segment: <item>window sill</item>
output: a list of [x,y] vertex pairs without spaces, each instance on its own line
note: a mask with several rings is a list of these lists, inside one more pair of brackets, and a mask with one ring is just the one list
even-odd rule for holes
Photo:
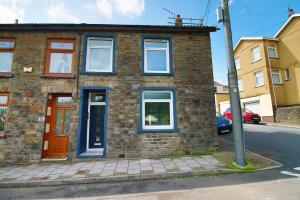
[[285,85],[282,83],[272,83],[275,85]]
[[13,76],[13,74],[11,73],[0,72],[0,78],[12,78]]
[[255,88],[263,87],[264,85],[265,84],[261,85],[255,86]]
[[285,81],[291,81],[291,79],[285,79]]
[[176,129],[139,129],[138,132],[141,133],[175,133],[179,132],[179,129],[175,128]]
[[118,73],[114,72],[90,72],[84,71],[79,73],[81,74],[79,75],[115,75]]
[[173,73],[150,73],[144,72],[143,71],[142,76],[173,76]]
[[69,79],[75,79],[76,77],[76,75],[72,74],[66,74],[68,75],[63,74],[65,75],[55,74],[47,74],[47,75],[46,74],[39,76],[42,78],[54,78]]
[[252,64],[259,62],[261,59],[260,57],[260,59],[253,61],[252,59]]
[[86,158],[106,158],[102,155],[84,155],[80,154],[76,156],[78,157],[76,158],[80,158],[78,159],[83,158],[83,159]]
[[268,57],[271,59],[279,59],[279,57]]

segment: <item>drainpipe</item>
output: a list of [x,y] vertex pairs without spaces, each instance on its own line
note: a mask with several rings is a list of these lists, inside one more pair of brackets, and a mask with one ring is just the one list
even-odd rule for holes
[[[276,110],[275,111],[274,120],[276,123],[276,118],[277,106],[278,108],[277,103],[276,94],[274,85],[273,81],[272,72],[272,68],[269,55],[268,48],[268,41],[269,41],[267,38],[266,42],[267,40],[266,46],[267,44],[267,55],[269,68],[271,80],[272,90],[273,88],[273,94],[275,106]],[[274,115],[274,111],[273,109],[273,113]],[[276,47],[277,49],[277,46]]]
[[80,64],[81,58],[80,60],[81,56],[81,53],[82,49],[81,51],[82,43],[81,45],[82,37],[82,33],[80,30],[79,35],[79,49],[77,61],[77,70],[76,85],[76,96],[78,99],[79,95],[79,80],[80,72],[81,62]]

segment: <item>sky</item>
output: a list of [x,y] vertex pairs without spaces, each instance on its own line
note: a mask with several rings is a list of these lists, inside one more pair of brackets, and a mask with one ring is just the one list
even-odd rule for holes
[[[213,61],[214,76],[215,80],[227,84],[227,72],[226,55],[224,41],[223,25],[216,22],[216,10],[220,5],[220,0],[0,0],[0,23],[13,23],[15,19],[19,19],[19,23],[73,23],[126,24],[149,24],[168,25],[169,19],[172,15],[162,9],[166,8],[186,18],[203,18],[207,5],[210,5],[204,23],[205,25],[216,26],[221,30],[211,34],[212,55]],[[249,36],[265,36],[272,37],[284,23],[287,19],[287,7],[291,6],[296,12],[300,12],[300,4],[299,0],[231,0],[230,5],[230,10],[234,45],[237,43],[240,37]]]

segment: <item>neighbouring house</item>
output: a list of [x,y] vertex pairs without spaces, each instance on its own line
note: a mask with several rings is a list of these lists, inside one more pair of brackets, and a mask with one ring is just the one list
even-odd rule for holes
[[216,27],[212,27],[133,25],[68,24],[0,24],[0,134],[0,160],[6,162],[25,161],[34,162],[42,159],[117,158],[148,157],[169,155],[182,151],[188,153],[194,151],[216,149],[217,139],[215,123],[214,87],[211,56],[210,33],[216,31]]
[[235,63],[237,71],[241,102],[242,106],[261,115],[263,121],[271,122],[275,120],[287,123],[300,124],[300,60],[299,62],[300,54],[300,35],[299,31],[300,27],[300,15],[294,13],[272,38],[264,37],[242,37],[234,48]]
[[229,107],[230,107],[229,102],[229,89],[228,85],[225,85],[220,83],[216,81],[214,82],[215,92],[215,100],[216,112],[223,114],[225,110]]

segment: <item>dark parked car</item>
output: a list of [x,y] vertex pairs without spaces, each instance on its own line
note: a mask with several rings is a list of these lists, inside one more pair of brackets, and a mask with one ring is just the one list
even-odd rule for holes
[[[261,122],[261,118],[258,114],[251,111],[245,108],[242,108],[242,112],[243,122],[251,122],[257,124]],[[229,108],[223,113],[228,119],[232,120],[232,117],[231,108]]]
[[218,130],[219,135],[221,133],[230,133],[232,129],[232,124],[231,120],[228,119],[224,116],[219,113],[216,113],[216,122]]

